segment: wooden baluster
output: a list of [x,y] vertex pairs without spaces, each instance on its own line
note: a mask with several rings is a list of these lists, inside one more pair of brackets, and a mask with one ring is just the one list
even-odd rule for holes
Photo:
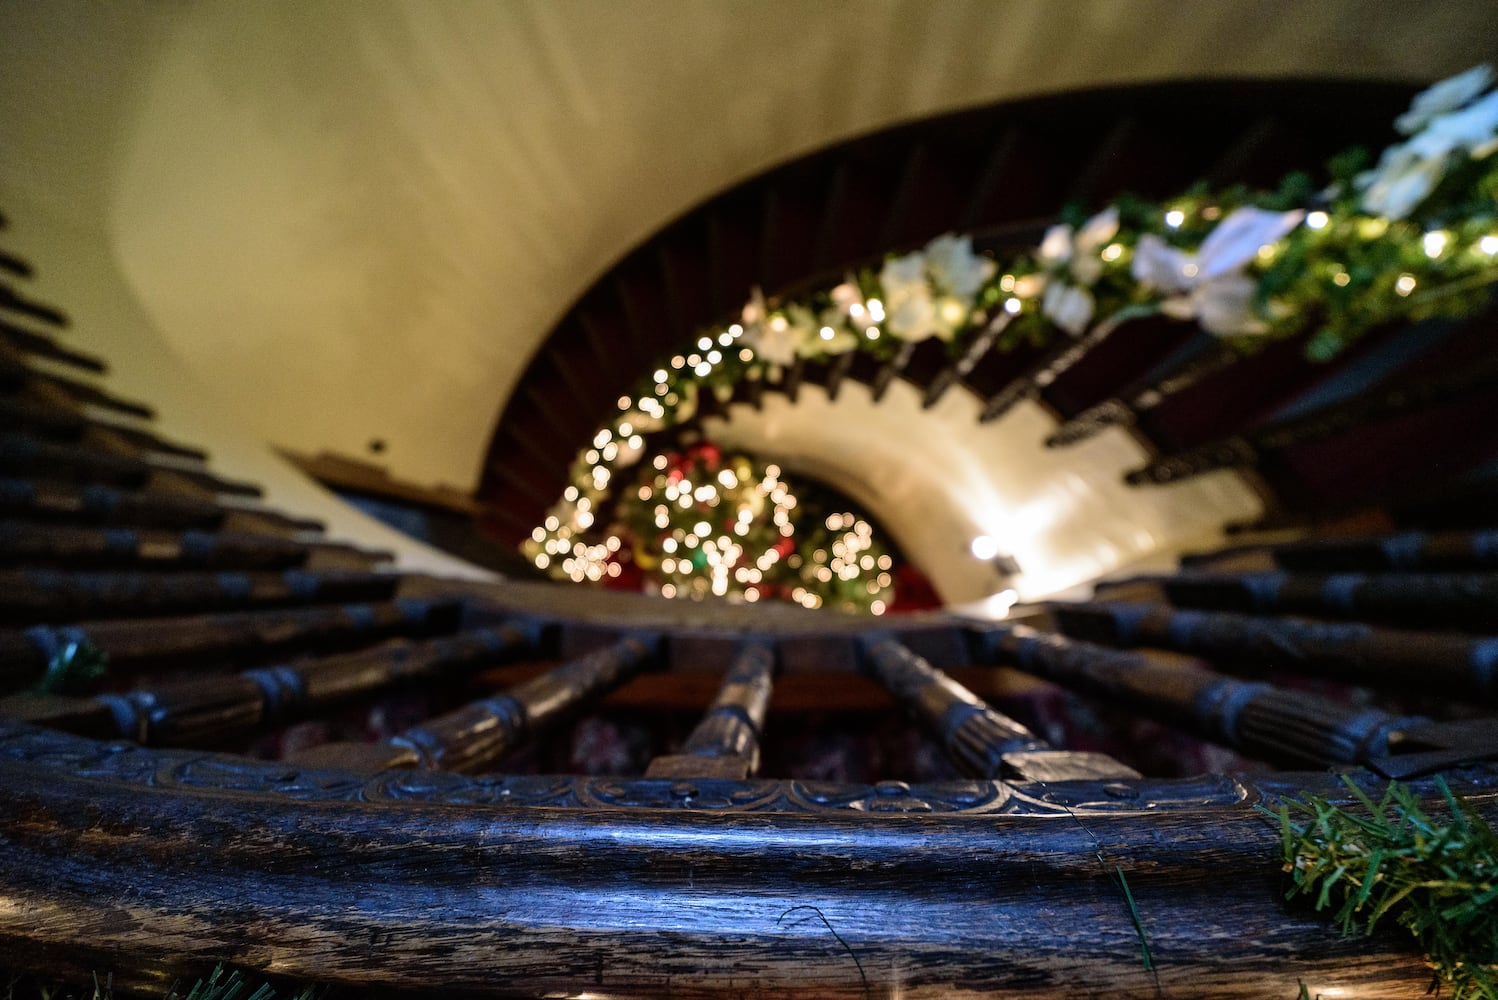
[[717,696],[701,722],[696,726],[679,753],[655,758],[647,768],[646,778],[721,778],[741,780],[753,776],[758,771],[760,739],[771,694],[775,655],[773,647],[765,643],[752,643],[741,648],[734,657]]
[[97,357],[73,350],[61,344],[52,337],[0,320],[0,344],[7,345],[15,354],[28,355],[71,366],[81,370],[97,374],[106,372],[106,365]]
[[1498,638],[1393,629],[1363,624],[1258,617],[1226,612],[1180,611],[1161,605],[1113,603],[1057,606],[1052,610],[1062,630],[1075,638],[1117,646],[1146,646],[1178,651],[1243,668],[1328,675],[1362,685],[1429,690],[1490,700],[1498,698]]
[[89,422],[81,413],[52,405],[22,396],[0,396],[0,426],[10,430],[54,439],[75,440],[81,437],[87,429]]
[[107,524],[127,524],[158,528],[197,528],[201,530],[213,530],[223,523],[226,510],[210,500],[122,490],[106,487],[64,487],[53,482],[0,478],[0,511],[7,515],[62,519]]
[[863,667],[884,685],[902,705],[913,711],[940,740],[947,752],[966,774],[987,779],[1042,780],[1137,778],[1139,773],[1102,754],[1055,751],[1020,723],[992,709],[984,701],[893,638],[876,636],[864,642]]
[[1229,367],[1243,357],[1239,352],[1211,338],[1193,343],[1174,364],[1168,363],[1163,375],[1157,370],[1112,398],[1102,401],[1068,420],[1044,441],[1048,448],[1064,447],[1092,437],[1109,427],[1135,425],[1139,415],[1155,408],[1172,396]]
[[417,726],[379,744],[334,743],[312,748],[294,756],[295,762],[308,766],[325,766],[372,771],[395,768],[422,768],[474,773],[489,768],[531,736],[633,676],[656,657],[659,643],[655,638],[630,637],[565,664],[541,676]]
[[895,377],[906,368],[914,354],[917,344],[907,341],[899,346],[894,356],[877,370],[871,388],[871,394],[874,401],[880,401],[887,392]]
[[231,573],[67,572],[52,570],[0,570],[0,622],[33,624],[106,617],[134,617],[303,604],[389,599],[401,581],[397,576],[381,573],[341,572],[315,573],[297,570],[280,573]]
[[462,606],[451,600],[403,599],[395,602],[356,604],[157,619],[83,622],[66,626],[37,625],[23,630],[0,630],[0,691],[13,690],[35,683],[57,653],[73,643],[89,645],[107,655],[109,676],[115,678],[143,670],[208,663],[246,667],[295,650],[326,653],[399,635],[427,635],[456,629]]
[[67,327],[70,323],[68,317],[60,310],[53,306],[32,300],[16,292],[9,284],[0,283],[0,308],[8,309],[59,327]]
[[205,530],[224,529],[232,534],[304,534],[324,531],[324,525],[318,521],[293,517],[259,506],[185,495],[124,490],[98,484],[80,485],[61,484],[45,478],[33,479],[0,477],[0,515],[30,518],[178,530],[190,529]]
[[[991,350],[1012,320],[1012,314],[1001,310],[995,318],[988,322],[980,334],[976,337],[960,357],[941,371],[926,389],[922,402],[923,408],[928,409],[934,406],[950,388],[966,378]],[[984,322],[983,317],[975,317],[975,322]]]
[[1498,620],[1498,574],[1418,573],[1330,574],[1326,575],[1273,572],[1253,574],[1180,574],[1158,581],[1170,603],[1175,606],[1263,614],[1289,613],[1427,628],[1457,628],[1490,632]]
[[116,567],[269,570],[293,568],[307,564],[310,550],[308,545],[278,537],[192,531],[178,534],[121,528],[50,524],[13,520],[0,522],[0,561],[16,565],[98,568]]
[[829,368],[824,387],[830,401],[836,400],[842,385],[858,356],[858,352],[854,350],[849,350],[838,356]]
[[0,269],[8,272],[18,277],[29,278],[34,275],[34,269],[30,263],[24,259],[0,249]]
[[0,473],[11,475],[41,475],[65,478],[73,482],[98,483],[112,486],[143,487],[158,479],[182,481],[209,492],[249,497],[261,497],[262,490],[253,484],[223,479],[206,471],[183,463],[167,464],[163,461],[147,461],[139,456],[82,445],[61,443],[15,433],[0,433]]
[[989,422],[998,418],[1020,403],[1038,397],[1042,390],[1084,357],[1088,351],[1111,335],[1123,321],[1109,318],[1083,333],[1079,338],[1067,339],[1060,332],[1056,334],[1056,344],[1045,356],[1041,363],[1025,375],[1017,378],[987,399],[979,418],[980,422]]
[[1196,666],[1164,663],[1141,654],[1111,649],[1020,626],[990,631],[985,639],[988,657],[1081,693],[1131,710],[1278,765],[1296,767],[1359,763],[1389,755],[1391,737],[1404,729],[1427,722],[1415,717],[1398,717],[1373,709],[1355,709],[1311,694],[1223,677]]
[[806,359],[798,355],[787,371],[781,383],[781,391],[791,403],[795,403],[798,399],[800,387],[804,378],[807,364]]
[[1488,392],[1498,376],[1498,357],[1477,359],[1471,364],[1412,383],[1403,380],[1377,385],[1355,396],[1321,407],[1306,415],[1276,422],[1252,431],[1160,457],[1127,473],[1125,480],[1132,485],[1169,483],[1220,469],[1257,465],[1263,453],[1283,451],[1335,437],[1362,425],[1443,404],[1468,394]]
[[471,673],[501,663],[534,645],[533,629],[510,623],[433,640],[394,640],[368,650],[250,670],[236,675],[208,677],[119,694],[103,694],[90,699],[44,699],[41,703],[26,693],[0,701],[0,712],[67,730],[94,726],[100,704],[113,716],[119,735],[145,745],[197,745],[222,742],[263,725],[289,720],[394,685]]
[[1365,538],[1339,538],[1317,539],[1275,546],[1270,550],[1277,565],[1291,571],[1332,572],[1359,572],[1384,570],[1453,571],[1498,570],[1498,529],[1470,532],[1410,532]]

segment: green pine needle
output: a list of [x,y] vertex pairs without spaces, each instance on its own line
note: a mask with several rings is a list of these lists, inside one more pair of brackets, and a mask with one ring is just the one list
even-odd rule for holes
[[78,695],[88,693],[99,679],[106,675],[108,664],[108,654],[86,641],[70,642],[61,647],[50,659],[46,671],[36,687],[39,692],[58,695]]
[[[198,979],[186,994],[181,994],[175,986],[166,993],[162,1000],[275,1000],[280,995],[268,984],[262,983],[252,991],[239,970],[227,970],[221,964],[205,979]],[[61,986],[35,984],[35,993],[20,992],[19,988],[26,976],[9,977],[3,1000],[26,1000],[33,996],[41,1000],[113,1000],[113,976],[106,977],[102,983],[97,973],[93,977],[92,988],[79,993]],[[305,986],[287,1000],[321,1000],[325,991],[317,987]]]
[[1438,776],[1435,780],[1450,816],[1427,814],[1414,792],[1394,781],[1377,803],[1344,777],[1359,806],[1345,809],[1313,794],[1284,801],[1277,812],[1264,811],[1280,821],[1285,869],[1294,879],[1286,898],[1302,895],[1314,898],[1317,911],[1333,906],[1344,933],[1370,933],[1387,916],[1417,938],[1439,980],[1451,987],[1453,1000],[1498,1000],[1498,906],[1491,905],[1498,899],[1498,836],[1468,804],[1459,800]]

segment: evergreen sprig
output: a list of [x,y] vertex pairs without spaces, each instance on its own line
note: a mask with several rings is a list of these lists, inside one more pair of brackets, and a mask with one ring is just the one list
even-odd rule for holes
[[[275,988],[263,982],[253,989],[239,970],[227,970],[219,964],[206,979],[198,979],[185,995],[175,985],[163,996],[163,1000],[276,1000],[281,995]],[[33,984],[34,991],[22,991],[27,976],[12,976],[7,979],[5,1000],[30,1000],[33,996],[39,1000],[114,1000],[112,975],[101,980],[95,973],[91,986],[79,991],[73,988],[39,983]],[[286,1000],[322,1000],[326,991],[320,987],[304,986]]]
[[40,693],[60,695],[76,695],[88,693],[107,671],[109,657],[106,653],[85,640],[68,642],[60,646],[49,660],[45,673],[36,686]]
[[1277,812],[1264,811],[1279,818],[1285,867],[1295,881],[1286,898],[1311,897],[1318,911],[1335,906],[1337,921],[1345,933],[1371,933],[1386,916],[1407,929],[1418,940],[1439,980],[1451,987],[1453,1000],[1498,1000],[1498,836],[1467,802],[1459,800],[1439,777],[1435,779],[1450,815],[1432,815],[1409,788],[1394,781],[1376,803],[1347,777],[1343,777],[1358,804],[1350,809],[1313,794],[1282,801]]

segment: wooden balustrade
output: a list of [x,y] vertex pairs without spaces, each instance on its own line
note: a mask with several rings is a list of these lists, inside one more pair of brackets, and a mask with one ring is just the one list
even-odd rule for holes
[[[1498,726],[1469,703],[1494,698],[1498,610],[1498,533],[1415,534],[1301,543],[1264,550],[1281,572],[1181,573],[1131,583],[1152,605],[1054,606],[1048,618],[1077,638],[946,615],[871,620],[517,584],[469,584],[389,574],[267,569],[370,554],[278,535],[321,527],[233,501],[256,491],[206,470],[202,451],[91,415],[96,406],[143,416],[150,408],[31,361],[97,371],[97,361],[51,337],[0,325],[0,691],[29,686],[71,646],[107,657],[99,695],[17,693],[0,704],[0,964],[54,976],[113,970],[120,988],[148,987],[225,959],[366,994],[613,994],[870,996],[967,990],[976,994],[1294,996],[1295,981],[1383,996],[1418,994],[1429,975],[1398,939],[1347,940],[1313,914],[1284,905],[1278,830],[1253,809],[1308,790],[1349,801],[1348,789],[1327,772],[1150,780],[1112,757],[1042,740],[1022,699],[1007,716],[1010,667],[1278,765],[1343,768],[1363,792],[1400,776],[1428,803],[1444,794],[1421,776],[1438,772],[1484,816],[1498,816]],[[878,250],[927,238],[921,179],[961,173],[964,226],[1104,196],[1151,133],[1140,115],[1114,113],[1104,129],[1047,129],[1010,121],[956,157],[920,146],[903,157],[840,160],[819,223],[796,240],[790,186],[703,225],[716,250],[697,261],[685,236],[649,259],[670,294],[652,295],[636,260],[568,321],[571,348],[514,397],[527,411],[497,434],[485,477],[527,498],[503,513],[510,530],[529,531],[528,504],[549,502],[572,435],[592,429],[589,399],[612,407],[611,375],[685,321],[684,287],[702,286],[724,315],[757,266],[773,276],[789,252],[841,264],[847,222],[884,205]],[[1057,445],[1123,422],[1148,431],[1160,408],[1229,380],[1219,343],[1171,328],[1116,373],[1094,349],[1111,333],[1002,354],[1002,317],[958,359],[939,344],[901,345],[885,365],[860,355],[792,366],[778,388],[866,381],[878,398],[899,375],[933,403],[962,382],[986,398],[988,418],[1029,397],[1076,415],[1052,436]],[[966,780],[853,784],[757,775],[774,695],[814,691],[819,710],[887,708],[871,677],[938,739]],[[1384,384],[1298,417],[1255,422],[1317,379],[1290,344],[1271,347],[1254,403],[1193,440],[1164,437],[1159,469],[1250,463],[1415,405],[1440,406],[1436,383],[1479,398],[1487,364]],[[717,692],[679,751],[652,759],[641,777],[494,773],[510,752],[613,691],[608,710],[698,711]],[[433,693],[437,714],[378,744],[325,743],[270,762],[202,750],[401,686]],[[1232,671],[1317,674],[1421,692],[1431,719],[1225,675]],[[0,292],[0,304],[43,320],[49,307]],[[762,208],[764,240],[751,249],[737,238]],[[754,381],[731,399],[757,403],[765,383]],[[1465,699],[1442,714],[1436,694]],[[732,401],[704,396],[703,415]]]
[[341,743],[326,744],[295,755],[294,760],[306,766],[347,768],[362,771],[416,767],[473,774],[488,769],[528,738],[633,676],[658,656],[658,640],[652,637],[629,637],[569,662],[493,697],[482,699],[406,731],[378,745]]

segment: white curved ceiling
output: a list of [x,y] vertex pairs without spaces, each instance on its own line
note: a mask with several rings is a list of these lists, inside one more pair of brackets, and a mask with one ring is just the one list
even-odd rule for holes
[[[792,478],[799,471],[837,485],[887,529],[905,554],[927,575],[946,604],[963,604],[1011,587],[1021,600],[1031,601],[1061,593],[1157,554],[1215,546],[1225,523],[1258,517],[1261,503],[1234,473],[1220,472],[1160,487],[1125,486],[1123,473],[1148,460],[1145,452],[1123,429],[1113,429],[1067,449],[1046,449],[1040,444],[1056,424],[1036,403],[1023,403],[994,423],[979,424],[982,402],[967,392],[949,392],[929,411],[922,408],[922,393],[898,379],[877,404],[864,385],[847,382],[834,402],[820,387],[804,387],[795,405],[778,393],[767,393],[760,411],[746,405],[732,406],[728,420],[709,420],[706,430],[722,447],[742,449],[780,463]],[[980,534],[993,540],[1001,554],[1014,558],[1020,572],[1007,578],[971,553],[968,543]]]
[[1100,84],[1215,74],[1431,77],[1485,58],[1498,31],[1498,5],[1486,0],[1411,5],[1372,0],[1131,0],[945,0],[941,2],[465,2],[366,0],[360,3],[9,4],[0,10],[0,62],[7,122],[0,181],[110,239],[129,282],[176,355],[231,408],[253,414],[266,438],[291,448],[361,453],[370,438],[385,438],[392,472],[405,478],[472,486],[494,420],[535,345],[572,299],[632,245],[696,202],[783,159],[901,120],[1011,97]]

